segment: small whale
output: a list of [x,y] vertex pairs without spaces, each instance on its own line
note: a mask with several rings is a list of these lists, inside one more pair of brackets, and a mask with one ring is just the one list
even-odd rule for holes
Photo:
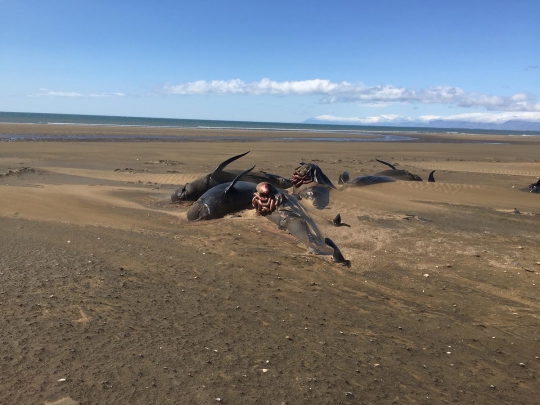
[[[386,170],[375,173],[375,175],[385,176],[393,178],[397,180],[414,181],[423,181],[421,177],[406,170],[402,170],[398,169],[393,165],[387,162],[378,159],[374,159],[377,161],[385,165],[389,166],[392,170]],[[430,174],[428,181],[431,182],[436,182],[433,176],[434,170]]]
[[346,171],[339,176],[338,184],[343,184],[343,187],[339,190],[341,190],[349,186],[354,186],[358,187],[365,186],[382,183],[395,182],[396,180],[392,178],[387,176],[377,175],[370,175],[360,176],[350,180],[349,173]]

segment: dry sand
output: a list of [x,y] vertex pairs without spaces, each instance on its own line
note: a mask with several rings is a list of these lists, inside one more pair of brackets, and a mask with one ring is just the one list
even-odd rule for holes
[[[531,137],[459,136],[469,143],[456,143],[457,136],[421,135],[420,141],[408,143],[249,142],[251,133],[242,131],[233,135],[247,138],[244,142],[0,142],[0,404],[208,404],[220,401],[227,404],[537,404],[540,397],[540,196],[521,191],[540,176],[540,139]],[[248,150],[252,152],[230,166],[240,169],[256,164],[258,169],[289,176],[300,161],[315,161],[333,181],[345,169],[355,176],[386,169],[373,159],[387,160],[425,178],[434,168],[437,182],[398,182],[332,192],[330,206],[321,212],[304,203],[325,236],[332,238],[352,263],[350,269],[331,263],[329,257],[315,256],[250,209],[239,216],[201,223],[186,222],[186,207],[168,204],[174,188],[212,170],[221,160]],[[1,124],[0,134],[121,134],[212,135],[210,131]],[[350,227],[334,228],[329,222],[338,212]],[[264,137],[281,137],[281,133],[269,132]],[[478,142],[511,142],[507,144],[482,144]]]

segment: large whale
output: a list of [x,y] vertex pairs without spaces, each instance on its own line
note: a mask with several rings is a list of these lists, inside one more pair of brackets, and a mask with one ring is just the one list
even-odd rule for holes
[[211,188],[202,195],[190,208],[187,213],[187,217],[188,221],[206,220],[219,218],[231,213],[246,209],[252,207],[252,199],[257,187],[255,183],[238,180],[250,172],[254,167],[240,174],[231,182],[223,183]]
[[[244,156],[250,151],[234,156],[220,163],[212,173],[197,179],[175,190],[171,197],[171,201],[174,203],[185,201],[195,201],[211,188],[220,184],[233,181],[243,171],[235,170],[224,171],[225,167],[234,161]],[[267,181],[281,189],[292,187],[292,184],[289,179],[273,174],[262,171],[258,173],[249,173],[243,177],[243,181],[255,183],[256,184],[262,181]]]
[[252,204],[259,213],[267,218],[278,226],[278,228],[289,233],[302,243],[306,245],[311,252],[322,255],[332,255],[334,262],[340,263],[349,266],[350,262],[345,260],[333,242],[329,243],[323,237],[315,223],[307,214],[296,198],[292,195],[288,195],[280,191],[267,182],[262,182],[257,185],[256,193],[254,193]]

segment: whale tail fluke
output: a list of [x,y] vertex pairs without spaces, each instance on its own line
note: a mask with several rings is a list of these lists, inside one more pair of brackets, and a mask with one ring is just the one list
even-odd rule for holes
[[340,264],[347,267],[350,267],[350,260],[346,260],[337,246],[330,238],[325,238],[325,243],[329,246],[334,250],[332,258],[332,261]]

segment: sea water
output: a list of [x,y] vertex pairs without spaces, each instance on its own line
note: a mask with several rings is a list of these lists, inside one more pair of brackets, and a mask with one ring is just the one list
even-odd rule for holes
[[[377,141],[381,142],[414,141],[414,133],[469,134],[484,134],[525,135],[530,136],[540,135],[540,132],[530,131],[525,134],[521,131],[474,130],[464,129],[405,127],[342,125],[324,124],[235,121],[160,118],[62,114],[0,112],[0,122],[8,123],[74,125],[119,126],[202,129],[227,130],[274,131],[291,133],[300,132],[313,134],[313,137],[301,138],[290,136],[267,138],[260,136],[252,140],[267,141],[369,142]],[[151,141],[164,140],[173,141],[248,140],[244,137],[224,136],[183,136],[137,135],[119,136],[109,135],[105,137],[101,137],[82,135],[64,136],[27,134],[23,135],[0,134],[0,141],[18,141],[75,140],[79,141],[90,140],[125,141],[130,140]],[[344,136],[336,137],[324,137],[322,133],[331,133]],[[369,138],[355,138],[350,135],[373,136]],[[321,133],[320,137],[315,134]]]

